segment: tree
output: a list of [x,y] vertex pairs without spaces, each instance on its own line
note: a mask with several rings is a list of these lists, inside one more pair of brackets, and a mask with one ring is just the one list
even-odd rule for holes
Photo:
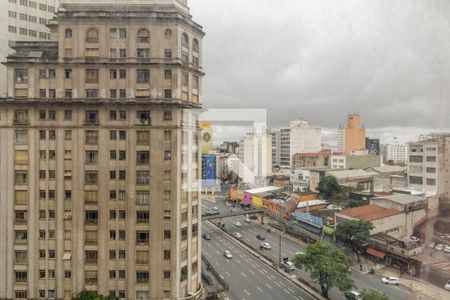
[[377,290],[373,289],[366,290],[366,289],[362,291],[361,297],[362,295],[362,300],[390,300],[390,298],[385,294],[383,294]]
[[118,298],[116,296],[112,295],[108,295],[106,296],[97,294],[97,292],[83,290],[74,297],[73,296],[72,300],[118,300]]
[[354,285],[353,281],[350,275],[349,266],[346,255],[338,248],[334,244],[321,240],[308,246],[306,252],[295,256],[294,261],[295,266],[300,269],[304,268],[310,275],[313,280],[318,280],[323,297],[328,297],[328,291],[334,286],[344,292],[349,291]]
[[347,221],[341,222],[337,225],[335,235],[340,239],[345,242],[350,244],[351,247],[356,254],[357,255],[358,263],[361,263],[359,255],[359,251],[362,247],[365,244],[369,241],[370,237],[370,231],[375,227],[372,223],[362,220],[351,220]]
[[318,190],[321,196],[325,199],[330,200],[342,191],[341,190],[339,183],[338,185],[337,179],[333,176],[324,176],[320,181],[318,186]]

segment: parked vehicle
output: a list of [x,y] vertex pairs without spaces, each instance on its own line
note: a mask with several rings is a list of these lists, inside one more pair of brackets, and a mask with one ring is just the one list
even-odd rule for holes
[[258,216],[254,214],[250,215],[249,218],[253,220],[257,220],[258,218]]
[[450,291],[450,280],[448,280],[444,287],[445,287],[445,289]]
[[295,270],[295,266],[294,263],[286,259],[285,261],[284,259],[281,265],[282,268],[289,272],[293,271]]
[[214,211],[218,211],[219,210],[218,207],[214,207],[212,208]]
[[232,224],[237,227],[241,227],[242,226],[240,222],[238,221],[236,221]]
[[243,236],[238,232],[236,232],[233,234],[235,238],[239,239]]
[[249,223],[251,223],[251,221],[247,216],[244,220],[244,222]]
[[442,250],[446,253],[450,253],[450,246],[445,246],[444,250]]
[[296,251],[295,256],[304,255],[305,253],[300,251],[298,252],[297,253]]
[[436,244],[435,250],[440,251],[442,251],[444,247],[444,245],[442,244],[438,244],[437,246]]
[[211,236],[207,233],[205,233],[202,235],[205,240],[211,240]]
[[224,256],[228,259],[231,259],[232,257],[232,255],[230,251],[226,250],[224,250],[224,254],[223,252]]
[[358,291],[352,290],[350,291],[345,293],[344,295],[347,300],[360,300],[362,299],[361,295]]
[[409,240],[410,238],[410,241],[415,242],[419,242],[420,240],[418,237],[414,236],[410,236]]
[[255,236],[257,237],[256,238],[260,240],[265,240],[265,236],[259,234]]
[[436,245],[434,242],[430,242],[432,243],[429,243],[428,247],[432,249],[434,249]]
[[394,285],[398,285],[399,283],[399,278],[391,276],[385,276],[381,278],[381,281],[386,284]]
[[261,243],[260,248],[263,249],[269,250],[271,249],[271,245],[268,243]]

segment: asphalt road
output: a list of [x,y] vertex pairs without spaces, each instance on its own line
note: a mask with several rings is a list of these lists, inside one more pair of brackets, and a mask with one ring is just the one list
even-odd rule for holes
[[[238,300],[260,300],[264,299],[283,300],[311,300],[315,299],[305,292],[282,275],[272,269],[263,262],[250,254],[230,237],[214,226],[207,222],[203,222],[202,229],[204,233],[209,233],[212,238],[208,241],[204,240],[202,252],[218,272],[229,285],[231,289],[225,293],[229,299]],[[232,260],[225,258],[223,254],[223,250],[229,250],[233,256]]]
[[[235,216],[237,217],[227,218],[222,220],[225,225],[225,229],[231,233],[238,232],[242,234],[241,239],[258,251],[274,261],[278,263],[279,257],[279,234],[274,232],[268,233],[266,228],[257,221],[253,221],[249,224],[244,222],[244,216]],[[409,289],[401,285],[395,286],[382,284],[379,276],[360,273],[353,270],[352,277],[358,290],[373,288],[385,293],[393,299],[416,299],[419,295],[413,294]],[[281,258],[287,257],[290,259],[299,251],[305,252],[305,246],[282,236]],[[203,201],[204,208],[218,207],[219,211],[231,210],[221,199],[215,202]],[[256,239],[256,234],[263,234],[267,239],[263,242],[267,242],[272,246],[272,250],[260,250],[259,247],[263,241]],[[319,288],[319,286],[311,280],[308,274],[301,270],[296,270],[294,274],[309,282]],[[343,295],[338,289],[334,288],[329,293],[330,299],[344,299]],[[229,282],[231,291],[234,292],[236,288],[239,288],[239,279],[237,287],[225,277],[225,281]],[[237,227],[233,225],[233,221],[239,221],[243,227]],[[238,269],[235,274],[228,272],[242,278]],[[432,299],[424,295],[420,295],[424,299]],[[274,270],[269,268],[272,274],[278,273]],[[209,247],[206,241],[203,244],[205,248]],[[262,289],[264,290],[264,284],[260,284]],[[259,299],[273,299],[265,297]],[[212,262],[215,263],[215,259],[213,256]],[[238,298],[232,297],[232,299],[242,299]],[[218,222],[218,220],[213,220],[213,222]],[[264,281],[269,281],[266,277]],[[260,264],[266,265],[261,262]]]

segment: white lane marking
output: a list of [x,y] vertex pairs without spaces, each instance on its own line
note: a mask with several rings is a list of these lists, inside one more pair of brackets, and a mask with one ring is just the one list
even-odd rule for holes
[[220,274],[218,275],[220,276],[222,280],[224,280],[224,276]]
[[278,282],[274,281],[274,282],[277,286],[281,287],[281,286]]
[[266,275],[267,279],[270,280],[272,279],[270,277]]
[[267,283],[265,284],[268,288],[272,289],[272,287],[268,284]]
[[262,274],[263,274],[265,273],[261,270],[258,271]]
[[252,295],[245,289],[244,288],[244,292],[249,296]]
[[217,250],[214,251],[218,254],[221,253]]
[[263,292],[263,291],[258,285],[257,288],[262,294]]
[[282,283],[284,282],[278,281],[279,284],[284,287],[285,285]]
[[219,263],[217,262],[215,262],[218,267],[219,265]]
[[294,256],[294,253],[290,251],[288,253],[292,256]]
[[293,294],[294,292],[292,289],[288,288],[286,289],[290,291],[289,292]]
[[230,273],[226,272],[225,272],[227,276],[231,277]]
[[237,263],[240,264],[241,264],[240,260],[238,259],[236,259]]
[[289,289],[285,289],[285,292],[289,294],[290,293],[291,293]]
[[242,272],[241,271],[241,275],[246,278],[247,278],[246,274]]
[[248,270],[252,275],[256,275],[255,274],[252,270],[248,269]]

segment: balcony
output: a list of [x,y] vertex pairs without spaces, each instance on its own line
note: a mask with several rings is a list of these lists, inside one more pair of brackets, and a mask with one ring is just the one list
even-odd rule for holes
[[92,118],[89,118],[85,119],[85,120],[84,124],[88,126],[98,126],[99,124],[99,120],[95,118],[94,120],[94,118],[90,119]]
[[29,125],[29,119],[27,115],[15,115],[13,120],[13,124],[16,125]]

